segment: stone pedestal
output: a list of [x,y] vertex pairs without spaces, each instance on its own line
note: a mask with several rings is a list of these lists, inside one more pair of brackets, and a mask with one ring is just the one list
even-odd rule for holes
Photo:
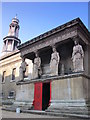
[[77,74],[79,73],[75,74],[63,76],[57,79],[52,81],[51,84],[51,103],[49,107],[46,111],[53,112],[63,113],[78,114],[82,115],[83,113],[86,117],[87,116],[90,114],[89,109],[90,111],[90,102],[89,104],[90,97],[89,93],[90,89],[89,87],[90,83],[90,78],[82,74]]
[[51,112],[61,114],[61,113],[73,116],[82,116],[82,113],[84,117],[88,117],[90,114],[90,97],[89,93],[90,89],[90,77],[87,76],[82,73],[75,73],[77,74],[72,74],[60,76],[50,77],[41,79],[31,80],[33,81],[27,80],[22,82],[18,82],[17,87],[16,96],[16,100],[15,104],[21,105],[25,105],[25,110],[27,107],[26,105],[28,105],[30,109],[31,108],[33,103],[34,97],[34,84],[37,83],[45,83],[49,82],[51,83],[50,96],[50,106],[44,111]]
[[24,84],[23,82],[19,84],[18,83],[16,90],[16,99],[14,103],[15,104],[21,106],[28,106],[30,109],[33,105],[34,95],[34,84],[33,83],[29,84]]

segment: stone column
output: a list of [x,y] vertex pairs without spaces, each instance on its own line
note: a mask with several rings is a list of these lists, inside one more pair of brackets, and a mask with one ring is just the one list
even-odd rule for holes
[[7,50],[6,49],[6,46],[4,41],[3,46],[2,52],[3,51]]
[[14,49],[14,39],[12,42],[12,52]]
[[6,51],[8,47],[8,40],[6,40]]

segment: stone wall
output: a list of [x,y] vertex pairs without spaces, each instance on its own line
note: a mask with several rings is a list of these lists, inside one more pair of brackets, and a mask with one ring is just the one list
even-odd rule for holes
[[[19,69],[21,62],[20,53],[18,53],[16,54],[11,56],[4,59],[0,61],[0,72],[1,78],[0,79],[2,87],[2,91],[0,92],[3,92],[3,96],[5,99],[9,96],[9,92],[11,91],[15,91],[16,89],[16,81],[18,81],[19,73]],[[12,80],[12,71],[15,67],[16,70],[15,75],[15,80]],[[6,75],[5,80],[4,82],[2,82],[2,79],[3,73],[5,70],[6,72],[5,77]]]
[[34,84],[32,83],[33,84],[29,84],[17,85],[16,88],[16,98],[14,104],[21,106],[28,105],[30,107],[32,107],[34,98]]
[[89,78],[85,76],[79,75],[78,77],[78,73],[76,76],[71,76],[64,78],[57,79],[52,81],[51,84],[51,103],[47,110],[46,111],[57,113],[58,111],[58,114],[61,113],[73,115],[73,114],[77,116],[82,116],[82,112],[84,116],[88,116],[90,113],[89,114],[90,106],[90,94],[89,96],[90,89],[89,84],[90,86],[90,78]]
[[[10,90],[11,91],[15,91],[15,96],[16,94],[16,83],[19,79],[19,68],[21,64],[21,60],[20,53],[16,53],[16,54],[11,56],[7,56],[7,58],[1,60],[0,63],[0,85],[2,86],[2,90],[0,92],[0,97],[3,91],[3,98],[7,99],[9,95]],[[28,78],[31,79],[32,77],[32,68],[33,66],[31,60],[26,59],[26,61],[28,65]],[[12,80],[12,71],[15,67],[16,71],[15,69],[15,80]],[[2,78],[4,70],[5,71],[6,71],[5,80],[6,81],[2,82]]]
[[33,84],[29,84],[17,85],[16,88],[16,101],[33,101],[34,99],[34,84],[32,83]]
[[51,96],[51,100],[75,100],[88,99],[88,84],[89,80],[87,78],[81,77],[77,77],[73,78],[67,78],[58,80],[52,81],[51,86],[53,87],[51,87],[52,89],[51,94],[52,92]]

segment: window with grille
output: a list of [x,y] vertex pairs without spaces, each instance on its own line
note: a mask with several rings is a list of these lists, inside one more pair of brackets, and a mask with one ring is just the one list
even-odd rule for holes
[[10,91],[9,94],[8,98],[15,98],[15,91]]

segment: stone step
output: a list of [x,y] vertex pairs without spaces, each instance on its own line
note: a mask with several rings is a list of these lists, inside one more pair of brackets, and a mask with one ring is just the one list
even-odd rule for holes
[[67,109],[63,110],[46,110],[46,112],[50,112],[59,113],[66,113],[77,114],[81,114],[88,115],[89,114],[90,116],[90,111],[86,111],[80,110],[82,111],[78,110],[80,111],[76,110],[77,111],[73,110],[74,111],[70,110],[65,110]]
[[17,109],[18,107],[22,110],[21,111],[24,109],[25,110],[29,110],[34,109],[28,106],[22,106],[24,107],[18,106],[12,106],[10,107],[6,106],[1,108],[3,109],[1,110],[7,110],[12,111],[16,111],[16,107]]
[[[88,116],[89,115],[85,115],[81,113],[82,114],[78,114],[72,113],[74,114],[70,113],[64,113],[66,112],[62,113],[64,112],[59,112],[59,113],[55,111],[50,112],[52,111],[46,112],[48,111],[42,111],[30,110],[26,110],[22,109],[21,112],[26,113],[36,114],[43,115],[48,115],[52,116],[50,115],[55,116],[60,116],[66,118],[82,118],[89,119],[90,120],[90,115]],[[2,110],[10,111],[15,112],[16,112],[16,109],[11,107],[6,107],[8,108],[2,108]]]
[[78,108],[80,107],[69,107],[57,108],[50,108],[50,107],[45,111],[49,112],[47,111],[54,111],[65,112],[63,111],[70,112],[84,112],[87,113],[85,112],[90,111],[90,107],[88,108],[82,107]]
[[30,110],[24,110],[21,112],[27,113],[38,114],[47,115],[60,116],[70,118],[68,117],[73,118],[86,118],[90,119],[90,116],[81,114],[80,115],[76,114],[65,113],[61,113],[51,112],[40,111]]
[[49,109],[54,110],[52,109],[59,110],[85,110],[90,109],[90,108],[80,107],[81,108],[77,107],[66,107],[56,108],[52,107],[54,108],[48,108],[47,111]]

